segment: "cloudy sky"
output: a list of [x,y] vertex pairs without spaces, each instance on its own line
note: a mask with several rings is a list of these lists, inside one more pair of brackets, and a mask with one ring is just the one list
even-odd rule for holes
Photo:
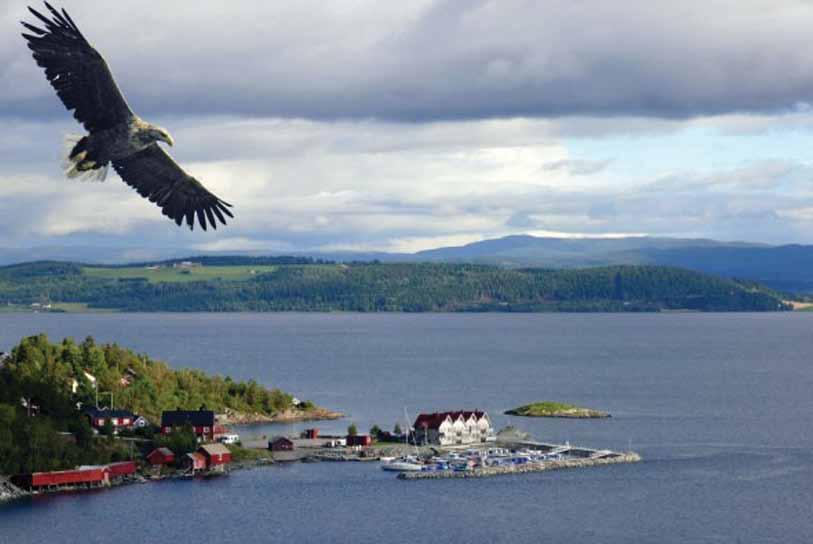
[[143,118],[168,128],[177,142],[172,155],[217,194],[235,205],[236,218],[228,227],[206,233],[178,228],[111,173],[103,185],[67,181],[60,173],[63,135],[82,130],[63,108],[20,38],[19,20],[27,17],[24,0],[0,1],[0,247],[97,244],[114,246],[187,247],[203,250],[370,250],[409,251],[517,233],[581,236],[640,234],[770,242],[813,242],[813,2],[782,0],[683,1],[674,9],[652,1],[453,1],[182,1],[136,0],[63,2],[80,28],[107,60],[132,107]]

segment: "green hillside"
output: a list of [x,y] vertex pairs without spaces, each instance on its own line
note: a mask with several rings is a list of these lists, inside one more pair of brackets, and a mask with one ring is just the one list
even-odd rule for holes
[[772,311],[790,309],[780,301],[781,296],[752,282],[748,284],[676,268],[649,266],[620,266],[567,270],[533,269],[506,269],[483,265],[428,263],[275,264],[242,262],[240,257],[215,261],[186,269],[176,269],[167,264],[155,271],[142,267],[89,267],[72,263],[43,262],[0,268],[0,305],[16,308],[61,303],[82,304],[89,308],[106,308],[126,311],[332,311],[454,312],[461,311],[647,311],[670,310],[728,311]]
[[[292,396],[277,389],[269,389],[253,381],[241,382],[191,369],[173,369],[164,363],[113,344],[96,344],[91,337],[78,344],[67,338],[58,344],[51,343],[44,334],[23,339],[0,365],[0,474],[61,469],[81,464],[98,464],[129,457],[127,445],[109,440],[95,440],[86,419],[80,416],[78,406],[93,406],[96,402],[96,391],[86,375],[95,377],[101,405],[108,408],[112,399],[115,408],[131,410],[158,424],[162,410],[207,408],[218,412],[229,410],[246,414],[274,415],[293,411],[305,416],[318,409],[308,402],[294,408]],[[30,417],[20,400],[36,408],[36,417]],[[64,432],[70,432],[75,438],[67,441]]]

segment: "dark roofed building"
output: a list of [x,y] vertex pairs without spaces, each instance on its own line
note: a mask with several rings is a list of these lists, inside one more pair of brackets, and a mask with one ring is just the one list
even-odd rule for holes
[[161,434],[169,434],[175,429],[183,427],[187,425],[191,426],[200,440],[205,441],[210,441],[214,440],[215,436],[222,433],[225,429],[216,425],[214,412],[210,410],[201,409],[196,411],[180,410],[162,412],[161,429]]
[[178,427],[188,424],[194,427],[199,426],[214,426],[214,412],[210,410],[201,409],[196,411],[182,410],[166,411],[162,412],[162,421],[161,426]]
[[448,445],[480,443],[486,442],[493,433],[491,422],[486,412],[474,410],[476,411],[458,411],[427,413],[419,415],[414,424],[415,440],[421,443],[426,444]]
[[93,407],[88,407],[83,410],[83,414],[87,417],[91,426],[95,429],[100,429],[104,427],[107,421],[109,421],[115,432],[123,428],[128,428],[132,426],[137,417],[131,412],[127,410],[122,410],[104,409]]
[[286,437],[281,436],[273,439],[269,442],[269,449],[273,451],[291,451],[295,449],[294,442]]

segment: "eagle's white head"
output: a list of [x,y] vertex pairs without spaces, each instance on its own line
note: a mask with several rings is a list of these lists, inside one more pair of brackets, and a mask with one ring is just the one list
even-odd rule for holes
[[147,138],[151,141],[162,141],[166,143],[170,146],[174,146],[174,140],[167,130],[161,127],[154,125],[149,125],[149,127],[144,131]]

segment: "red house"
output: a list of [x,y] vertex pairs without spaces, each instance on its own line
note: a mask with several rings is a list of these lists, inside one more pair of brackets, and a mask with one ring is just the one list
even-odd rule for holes
[[199,440],[203,442],[214,441],[217,435],[225,433],[226,429],[215,423],[215,415],[213,411],[201,409],[196,411],[177,410],[173,411],[165,411],[162,413],[161,428],[161,434],[169,434],[174,430],[188,425],[192,427]]
[[372,440],[371,436],[367,435],[348,435],[346,439],[348,446],[369,446],[372,444]]
[[155,449],[148,454],[147,457],[148,462],[152,465],[168,465],[174,462],[175,458],[174,453],[169,449],[165,447],[161,447]]
[[205,465],[208,470],[223,470],[227,464],[231,462],[231,452],[226,446],[220,443],[213,444],[207,444],[200,447],[197,452],[205,457]]
[[285,437],[280,436],[276,438],[269,442],[268,447],[271,451],[293,451],[295,447],[293,441]]
[[90,407],[83,410],[84,415],[88,418],[90,425],[97,430],[103,429],[108,421],[116,433],[121,429],[131,428],[138,416],[127,410],[121,410],[103,409]]

